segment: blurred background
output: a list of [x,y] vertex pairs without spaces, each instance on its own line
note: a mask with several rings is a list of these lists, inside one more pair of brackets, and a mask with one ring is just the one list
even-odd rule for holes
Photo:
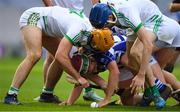
[[24,48],[21,41],[21,34],[19,28],[19,19],[21,15],[26,9],[37,6],[44,6],[42,1],[40,0],[0,0],[0,58],[7,56],[18,57],[23,56],[24,54]]
[[[21,38],[21,34],[19,29],[19,25],[18,23],[20,16],[23,12],[24,11],[29,8],[34,7],[40,6],[44,6],[42,0],[0,0],[0,58],[8,56],[13,57],[20,57],[24,56],[24,46],[22,45]],[[179,12],[175,13],[171,13],[169,10],[169,6],[172,1],[173,0],[151,0],[154,1],[156,3],[164,14],[178,21],[180,20]],[[88,0],[83,0],[87,2],[84,3],[86,13],[88,13],[89,8],[90,10],[91,4],[90,6]]]
[[[19,29],[19,25],[18,23],[21,15],[25,10],[29,8],[34,7],[44,6],[42,0],[0,0],[0,58],[8,56],[13,57],[20,57],[25,55],[24,47],[22,44],[21,38],[21,34]],[[88,14],[88,12],[90,8],[89,2],[85,2],[86,6],[85,10]]]

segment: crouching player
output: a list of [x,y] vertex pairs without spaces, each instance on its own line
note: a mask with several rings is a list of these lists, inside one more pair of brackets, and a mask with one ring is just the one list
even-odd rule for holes
[[[122,101],[124,105],[135,105],[140,104],[143,106],[149,105],[151,103],[152,99],[151,98],[148,102],[144,102],[142,95],[132,94],[131,91],[130,85],[133,77],[134,77],[132,73],[126,68],[122,67],[127,64],[127,57],[125,53],[126,49],[126,41],[124,40],[120,40],[120,38],[116,37],[115,40],[115,44],[108,52],[102,53],[98,53],[94,55],[92,55],[93,57],[96,61],[97,64],[95,65],[91,65],[91,67],[83,67],[83,64],[79,64],[82,66],[79,68],[89,68],[88,70],[84,70],[89,72],[85,75],[84,76],[92,81],[104,89],[106,94],[106,84],[97,74],[97,73],[105,70],[111,65],[109,64],[115,61],[119,66],[118,66],[121,73],[119,76],[120,76],[119,84],[117,94],[121,96]],[[171,89],[160,81],[160,80],[154,78],[155,83],[159,91],[164,99],[166,100],[169,96],[171,92]],[[74,103],[81,93],[82,87],[76,84],[70,96],[66,102],[65,103],[65,104],[70,105]],[[152,63],[154,69],[158,68],[158,65],[154,59],[153,59],[151,63]],[[144,96],[147,94],[151,94],[151,90],[148,89],[146,89],[150,91],[146,91]],[[103,104],[102,103],[98,103],[98,107],[101,107],[106,105],[101,105]],[[73,65],[75,66],[79,65],[77,63]],[[90,58],[88,59],[92,61],[93,59]],[[76,67],[77,69],[81,71],[78,67]],[[155,75],[158,72],[154,72]],[[89,73],[92,71],[93,71],[93,73]],[[152,70],[155,71],[159,71],[157,70]],[[94,60],[93,63],[95,63]],[[94,70],[91,69],[94,68]],[[160,69],[159,69],[160,71],[162,70]],[[161,75],[163,74],[158,74]],[[107,105],[108,103],[105,104]]]

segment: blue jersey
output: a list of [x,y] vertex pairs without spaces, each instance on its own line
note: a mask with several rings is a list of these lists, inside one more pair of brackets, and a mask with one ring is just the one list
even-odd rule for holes
[[109,63],[113,61],[116,61],[118,64],[120,61],[121,57],[126,51],[126,38],[120,35],[116,36],[114,36],[114,38],[115,42],[113,46],[109,51],[102,53],[96,53],[92,55],[94,57],[98,64],[99,65],[97,66],[102,68],[98,68],[102,71],[106,70]]

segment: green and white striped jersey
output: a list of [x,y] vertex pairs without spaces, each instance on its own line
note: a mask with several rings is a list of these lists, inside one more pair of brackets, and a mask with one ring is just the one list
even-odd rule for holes
[[26,25],[31,25],[39,27],[45,34],[52,37],[61,38],[65,37],[66,38],[74,45],[77,46],[82,46],[87,44],[87,40],[90,35],[89,35],[93,28],[89,21],[89,19],[85,16],[83,12],[81,12],[71,9],[64,8],[57,6],[53,6],[55,7],[39,7],[31,8],[24,12],[21,17],[20,20],[20,24],[21,28]]
[[142,25],[147,26],[149,26],[150,23],[152,28],[152,24],[155,29],[156,27],[162,19],[162,14],[159,9],[154,3],[149,0],[108,0],[108,2],[114,4],[114,6],[115,12],[118,18],[119,23],[123,26],[129,27],[135,32],[137,32]]

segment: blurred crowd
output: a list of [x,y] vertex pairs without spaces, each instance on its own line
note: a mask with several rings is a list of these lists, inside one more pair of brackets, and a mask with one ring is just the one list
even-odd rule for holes
[[[19,27],[18,22],[19,18],[23,11],[31,7],[40,6],[44,6],[42,2],[42,0],[0,0],[0,15],[1,13],[0,22],[0,26],[4,26],[2,27],[0,27],[0,58],[7,56],[19,57],[24,55],[24,49],[21,43],[20,37],[21,35],[19,31]],[[162,13],[171,18],[172,18],[177,21],[180,21],[180,12],[175,12],[170,10],[170,7],[173,1],[174,0],[151,0],[156,3],[162,12]],[[89,8],[88,4],[84,4],[88,6]],[[5,19],[5,23],[4,21]]]

